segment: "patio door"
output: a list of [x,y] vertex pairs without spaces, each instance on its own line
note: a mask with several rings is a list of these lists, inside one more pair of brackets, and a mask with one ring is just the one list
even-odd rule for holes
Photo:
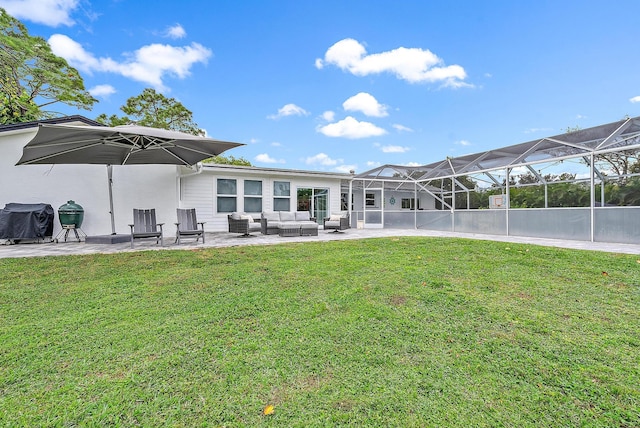
[[311,216],[316,218],[318,223],[322,223],[323,219],[329,215],[328,208],[329,189],[325,188],[298,188],[297,193],[297,211],[309,211]]

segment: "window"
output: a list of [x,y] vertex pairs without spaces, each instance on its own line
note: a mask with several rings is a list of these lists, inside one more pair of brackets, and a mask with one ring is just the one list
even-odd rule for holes
[[244,180],[244,211],[247,212],[257,213],[262,212],[262,181],[252,180]]
[[235,179],[217,179],[217,212],[223,213],[226,212],[233,212],[237,210],[237,185]]
[[274,181],[274,190],[273,211],[290,211],[290,182],[278,181]]
[[366,203],[366,206],[370,206],[374,207],[376,206],[375,201],[375,194],[373,193],[366,193],[365,199]]
[[415,199],[411,198],[402,198],[401,203],[401,208],[405,209],[409,209],[414,210],[415,208]]

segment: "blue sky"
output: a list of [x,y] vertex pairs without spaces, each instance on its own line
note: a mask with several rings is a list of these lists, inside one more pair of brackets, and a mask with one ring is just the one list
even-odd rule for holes
[[91,112],[57,106],[57,110],[66,114],[81,114],[93,119],[101,113],[122,115],[119,107],[148,86],[180,101],[193,112],[194,121],[212,137],[247,144],[226,153],[250,160],[255,166],[342,172],[362,172],[383,164],[418,165],[562,133],[569,127],[588,127],[640,115],[640,57],[636,54],[640,31],[640,1],[600,1],[362,1],[264,1],[0,0],[0,6],[25,23],[31,35],[44,36],[57,54],[79,70],[88,89],[100,100]]

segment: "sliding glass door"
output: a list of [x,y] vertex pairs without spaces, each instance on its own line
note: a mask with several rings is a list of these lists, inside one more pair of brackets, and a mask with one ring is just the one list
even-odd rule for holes
[[316,218],[318,223],[322,223],[323,219],[329,215],[328,208],[328,204],[329,190],[325,188],[298,188],[297,193],[297,211],[309,211],[311,216]]

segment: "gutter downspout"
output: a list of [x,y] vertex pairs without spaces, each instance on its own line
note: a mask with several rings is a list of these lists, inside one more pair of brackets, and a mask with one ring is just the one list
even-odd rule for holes
[[176,193],[178,196],[177,206],[180,207],[180,203],[182,199],[181,189],[182,191],[181,182],[181,178],[188,177],[198,175],[203,172],[203,167],[201,162],[199,162],[193,166],[195,166],[195,171],[185,174],[180,174],[178,168],[178,173],[176,177],[177,192]]

